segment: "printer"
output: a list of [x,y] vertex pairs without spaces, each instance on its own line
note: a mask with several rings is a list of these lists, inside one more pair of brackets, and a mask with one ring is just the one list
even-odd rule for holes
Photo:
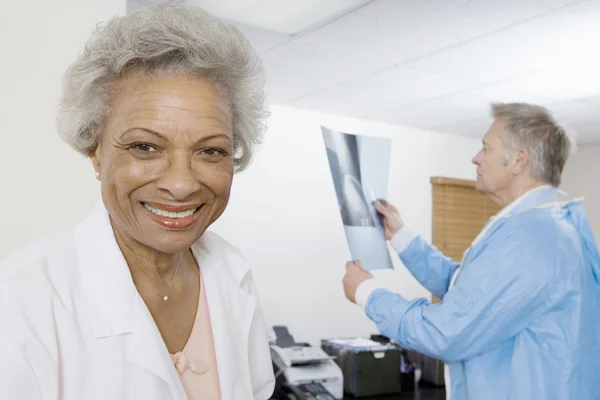
[[332,396],[321,395],[314,398],[326,398],[343,399],[343,373],[337,363],[325,351],[318,347],[313,347],[306,343],[300,343],[296,342],[285,326],[273,326],[269,336],[271,355],[278,386],[285,382],[285,386],[302,387],[320,387],[324,394],[328,393]]
[[440,360],[424,355],[413,350],[409,351],[406,351],[411,361],[416,363],[421,366],[422,375],[421,380],[437,386],[445,386],[444,371],[444,363]]
[[344,391],[354,397],[364,397],[395,394],[414,390],[414,372],[403,371],[404,350],[389,342],[377,341],[370,338],[345,338],[341,339],[327,339],[321,341],[321,346],[325,352],[334,357],[336,362],[341,368],[343,373]]

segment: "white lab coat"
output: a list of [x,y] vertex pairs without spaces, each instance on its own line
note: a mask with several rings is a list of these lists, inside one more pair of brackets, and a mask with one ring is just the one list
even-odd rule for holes
[[[72,231],[37,243],[22,250],[2,263],[0,282],[0,399],[5,400],[145,400],[186,399],[186,394],[159,332],[144,302],[137,292],[122,254],[115,240],[106,209],[100,203],[88,218]],[[213,233],[206,233],[192,248],[203,277],[212,325],[222,400],[267,400],[273,392],[274,380],[265,324],[249,266],[236,249]]]

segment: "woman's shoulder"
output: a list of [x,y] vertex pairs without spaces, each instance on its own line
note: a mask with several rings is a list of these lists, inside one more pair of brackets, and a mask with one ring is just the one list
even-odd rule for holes
[[[67,331],[63,327],[75,325],[76,321],[82,321],[85,315],[81,313],[80,300],[82,291],[80,278],[77,268],[77,251],[75,245],[74,232],[70,230],[37,240],[17,250],[3,260],[0,266],[0,342],[13,349],[13,353],[24,352],[25,347],[28,359],[49,363],[48,350],[59,352],[57,337]],[[46,370],[50,375],[55,370]]]
[[74,228],[57,232],[53,234],[44,236],[29,243],[21,246],[11,252],[2,260],[0,260],[0,278],[16,268],[20,268],[29,265],[35,265],[47,259],[59,256],[70,248],[74,249]]
[[76,270],[77,250],[76,252],[74,229],[70,229],[39,239],[16,250],[0,262],[0,294],[12,297],[12,304],[18,301],[42,301],[53,294],[67,282],[74,280]]

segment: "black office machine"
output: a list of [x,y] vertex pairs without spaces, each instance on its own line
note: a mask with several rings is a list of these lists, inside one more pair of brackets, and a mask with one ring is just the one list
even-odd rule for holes
[[334,357],[343,372],[344,392],[357,397],[399,393],[403,391],[409,391],[414,389],[414,373],[401,374],[401,366],[404,360],[403,351],[392,343],[381,343],[368,339],[357,338],[359,339],[332,339],[322,340],[321,346],[325,352]]
[[441,387],[445,385],[444,376],[444,363],[439,360],[419,353],[415,351],[408,351],[407,353],[411,361],[416,363],[420,365],[422,373],[421,380],[428,383]]

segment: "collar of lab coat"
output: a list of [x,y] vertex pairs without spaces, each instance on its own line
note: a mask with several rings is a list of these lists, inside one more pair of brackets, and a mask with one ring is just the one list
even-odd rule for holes
[[504,217],[522,212],[528,209],[541,206],[545,204],[557,201],[558,195],[557,189],[549,185],[543,185],[526,192],[502,209],[490,219],[484,228],[476,238],[471,245],[471,248],[478,244],[490,231],[495,222]]
[[501,210],[500,212],[493,217],[494,220],[512,214],[516,214],[531,208],[542,206],[543,204],[557,201],[557,189],[549,185],[543,185],[528,191],[523,194]]
[[[115,238],[107,210],[101,201],[89,216],[78,227],[76,233],[77,250],[84,292],[88,300],[96,338],[100,339],[128,334],[135,335],[128,341],[127,360],[132,363],[159,376],[170,385],[174,398],[185,398],[185,393],[164,342],[143,300],[135,288],[128,266]],[[207,233],[191,247],[201,270],[210,311],[221,390],[224,399],[234,398],[233,391],[240,376],[239,367],[236,362],[235,355],[242,352],[248,344],[235,338],[248,336],[255,305],[254,298],[240,287],[249,271],[249,265],[234,251],[226,246],[223,241]]]
[[472,250],[478,246],[486,236],[492,232],[492,228],[497,221],[503,218],[522,212],[531,208],[542,206],[546,204],[556,202],[558,197],[558,189],[549,185],[544,185],[527,191],[501,210],[489,220],[482,230],[474,240],[469,248],[464,251],[462,261],[462,265],[455,272],[452,277],[449,288],[453,287],[463,265],[471,260],[474,253]]

